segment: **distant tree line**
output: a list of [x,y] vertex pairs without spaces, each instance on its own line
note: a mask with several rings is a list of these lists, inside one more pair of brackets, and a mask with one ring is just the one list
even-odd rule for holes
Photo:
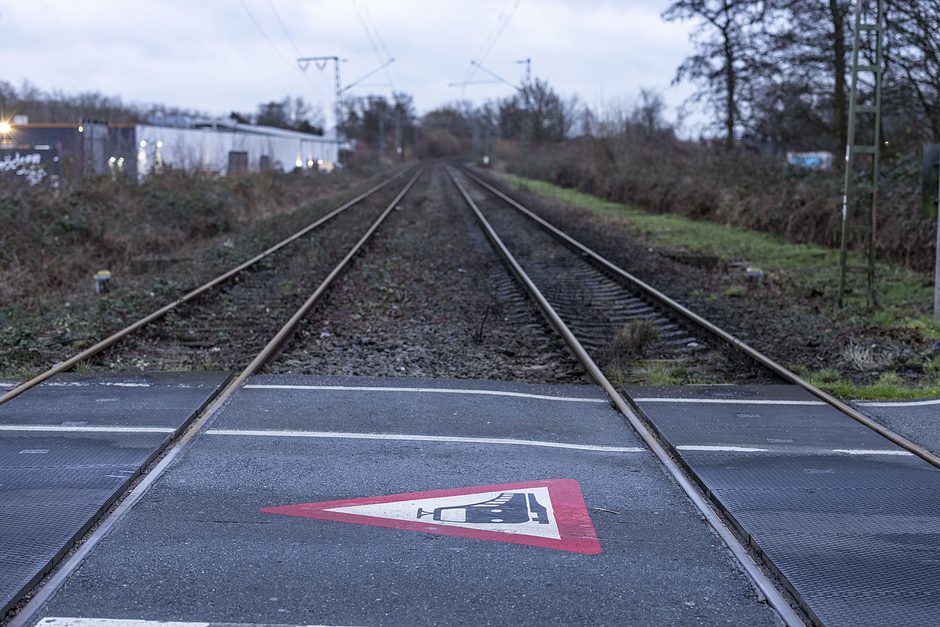
[[576,98],[564,99],[545,80],[538,79],[518,87],[517,91],[501,99],[476,106],[466,100],[444,104],[420,116],[416,114],[412,96],[402,93],[394,93],[391,98],[375,95],[347,99],[343,102],[341,130],[345,136],[385,151],[388,156],[395,148],[396,133],[400,133],[401,140],[406,150],[413,144],[416,128],[420,129],[420,155],[439,156],[480,152],[487,145],[496,139],[516,140],[533,144],[557,143],[571,136],[582,113]]
[[[27,115],[31,122],[44,123],[77,123],[84,119],[92,119],[116,123],[143,123],[154,117],[175,117],[208,118],[209,114],[198,110],[155,104],[126,103],[118,96],[110,96],[95,92],[85,92],[70,94],[60,90],[45,91],[26,81],[18,88],[6,81],[0,81],[0,113],[6,119],[15,114]],[[254,113],[231,112],[230,118],[238,122],[272,126],[315,134],[323,134],[323,117],[319,107],[300,98],[288,96],[279,101],[260,103]]]
[[[799,149],[826,148],[838,153],[846,145],[855,0],[674,0],[662,15],[665,20],[694,20],[698,25],[693,35],[694,53],[679,66],[675,80],[690,80],[698,86],[693,99],[711,109],[715,123],[728,147],[744,142]],[[940,0],[887,0],[884,45],[883,110],[883,136],[895,142],[940,141]],[[868,37],[862,51],[862,62],[873,60],[873,37]],[[866,20],[873,21],[874,0],[864,2],[870,9]],[[862,84],[861,91],[870,90],[871,84]]]

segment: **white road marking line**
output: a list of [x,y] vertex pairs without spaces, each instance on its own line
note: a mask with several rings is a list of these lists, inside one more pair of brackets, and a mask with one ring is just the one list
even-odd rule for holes
[[[253,623],[221,623],[199,622],[166,621],[131,619],[86,618],[80,617],[46,617],[36,623],[36,627],[211,627],[215,626],[236,627],[291,627],[283,624],[276,625]],[[322,625],[305,625],[295,627],[329,627]]]
[[79,433],[85,432],[98,433],[175,433],[177,429],[170,427],[135,427],[94,425],[88,426],[58,425],[0,425],[0,432],[4,431],[19,432],[57,432],[68,433],[72,432]]
[[11,388],[16,387],[17,383],[0,382],[0,388]]
[[375,433],[329,432],[286,430],[252,430],[208,429],[205,435],[215,435],[253,437],[259,436],[273,437],[382,440],[429,442],[462,443],[528,446],[604,452],[629,453],[640,453],[646,450],[638,447],[618,447],[517,439],[470,437]]
[[925,406],[940,405],[940,399],[926,399],[928,400],[912,401],[881,401],[877,402],[871,401],[855,401],[854,404],[865,407],[906,407]]
[[748,400],[746,399],[719,399],[711,398],[707,399],[685,398],[634,398],[634,402],[661,403],[677,403],[700,404],[729,404],[752,405],[784,405],[807,406],[822,406],[828,404],[821,401],[805,400],[781,400],[759,399]]
[[119,382],[97,381],[80,381],[64,382],[48,382],[43,384],[44,386],[53,387],[79,387],[102,386],[125,387],[152,387],[152,383]]
[[876,450],[854,449],[834,449],[833,452],[851,455],[873,455],[896,456],[913,456],[913,453],[903,450]]
[[768,452],[770,449],[751,447],[731,446],[709,445],[680,445],[675,448],[681,451],[698,451],[731,452]]
[[46,617],[37,623],[37,627],[117,627],[121,626],[132,627],[210,627],[210,623],[204,622],[153,621],[149,620],[90,618],[68,617]]
[[437,388],[397,387],[369,387],[347,386],[324,386],[277,384],[249,384],[244,386],[245,389],[274,389],[297,390],[330,391],[375,392],[402,392],[482,395],[501,396],[567,402],[609,403],[608,399],[600,398],[570,397],[531,394],[506,391],[471,389]]

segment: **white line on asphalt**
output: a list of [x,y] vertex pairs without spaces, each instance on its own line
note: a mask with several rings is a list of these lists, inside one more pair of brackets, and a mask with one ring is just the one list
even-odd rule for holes
[[913,453],[903,450],[876,450],[854,449],[834,449],[833,452],[851,455],[873,455],[896,456],[913,456]]
[[20,424],[16,425],[0,425],[0,431],[27,432],[57,432],[68,433],[72,432],[79,433],[85,432],[94,433],[174,433],[177,429],[168,427],[133,427],[97,425],[72,426],[62,425],[29,425]]
[[49,387],[79,387],[102,386],[125,387],[151,387],[152,383],[140,382],[121,382],[99,381],[62,381],[58,382],[49,382],[42,384]]
[[[164,621],[132,619],[85,618],[79,617],[45,617],[35,625],[39,627],[215,627],[291,627],[283,624],[276,625],[253,623],[221,623],[199,622]],[[327,627],[320,625],[306,625],[296,627]]]
[[215,435],[253,437],[261,436],[268,437],[281,437],[347,439],[414,441],[508,445],[515,445],[605,452],[628,453],[640,453],[646,450],[638,447],[618,447],[517,439],[418,435],[408,434],[330,432],[286,430],[248,430],[208,429],[205,435]]
[[245,389],[274,389],[297,390],[330,391],[375,392],[443,393],[456,394],[501,396],[568,402],[608,403],[608,399],[600,398],[570,397],[531,394],[506,391],[471,389],[401,387],[369,387],[347,386],[323,386],[276,384],[249,384],[244,386]]
[[680,445],[675,448],[681,451],[703,451],[726,452],[768,452],[768,449],[764,448],[733,446],[703,445]]
[[15,383],[0,382],[0,387],[5,388],[11,388],[16,387],[17,384]]
[[649,403],[676,403],[699,404],[729,404],[752,405],[786,405],[809,406],[819,406],[828,404],[821,401],[805,400],[797,400],[743,399],[715,399],[711,398],[707,399],[687,398],[635,398],[634,401],[640,403],[644,402]]
[[940,399],[927,399],[929,400],[911,401],[886,401],[880,402],[864,401],[856,401],[854,404],[865,407],[906,407],[923,406],[940,405]]

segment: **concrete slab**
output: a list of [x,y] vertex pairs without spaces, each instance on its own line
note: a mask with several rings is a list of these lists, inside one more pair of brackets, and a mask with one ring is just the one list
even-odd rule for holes
[[[188,372],[183,373],[83,374],[65,373],[54,378],[0,406],[0,425],[55,425],[76,426],[87,425],[177,427],[180,415],[189,415],[194,404],[200,404],[226,380],[228,374],[213,372]],[[0,394],[14,385],[0,387]]]
[[69,376],[46,383],[0,406],[0,565],[0,617],[57,562],[177,431],[197,413],[228,375],[204,374],[188,379],[189,375],[110,376],[106,377]]
[[934,453],[940,455],[940,399],[919,399],[921,400],[890,402],[886,401],[857,401],[852,404],[884,425]]
[[[530,624],[551,622],[585,624],[775,624],[777,616],[759,600],[724,548],[614,410],[589,386],[544,386],[467,381],[415,382],[414,392],[401,380],[257,377],[250,384],[307,386],[303,388],[252,387],[244,389],[92,554],[44,609],[43,616],[281,624]],[[532,546],[279,515],[260,511],[274,506],[545,479],[567,479],[577,481],[602,550],[595,555]]]
[[814,404],[806,393],[787,385],[750,388],[710,386],[699,388],[631,388],[629,392],[722,509],[786,579],[820,621],[826,625],[935,624],[940,611],[940,588],[935,584],[940,573],[940,471],[899,448],[828,406]]

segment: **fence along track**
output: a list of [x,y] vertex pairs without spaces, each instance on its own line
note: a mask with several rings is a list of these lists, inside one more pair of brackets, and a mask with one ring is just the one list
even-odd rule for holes
[[733,347],[786,381],[802,388],[846,415],[935,467],[940,468],[940,457],[875,421],[853,407],[815,386],[766,355],[624,270],[546,221],[497,188],[468,170],[462,169],[463,174],[534,222],[541,228],[567,246],[591,261],[597,267],[656,303]]
[[48,379],[72,368],[75,364],[94,356],[147,325],[161,318],[178,307],[225,283],[240,273],[311,232],[331,220],[338,215],[376,193],[404,174],[403,172],[398,172],[298,231],[235,267],[187,293],[178,299],[156,310],[86,349],[55,365],[33,378],[18,385],[0,397],[0,404],[7,402]]
[[615,406],[639,435],[702,514],[739,562],[747,575],[787,625],[804,625],[803,621],[790,606],[786,599],[751,557],[744,546],[712,507],[707,498],[680,468],[633,408],[607,379],[572,331],[565,323],[507,248],[465,189],[449,170],[452,180],[481,225],[493,246],[556,331],[560,334],[569,348],[585,368],[593,380],[604,389]]
[[[183,434],[169,447],[162,459],[147,472],[137,484],[92,531],[66,561],[39,587],[33,591],[31,599],[11,620],[8,627],[24,627],[31,624],[42,608],[63,585],[100,541],[105,538],[188,446],[202,429],[227,406],[235,394],[251,376],[267,363],[275,358],[291,338],[302,320],[319,301],[333,282],[361,250],[422,174],[424,170],[420,167],[357,242],[249,364],[216,395],[195,420],[190,423]],[[397,175],[382,184],[383,186],[398,177]]]

